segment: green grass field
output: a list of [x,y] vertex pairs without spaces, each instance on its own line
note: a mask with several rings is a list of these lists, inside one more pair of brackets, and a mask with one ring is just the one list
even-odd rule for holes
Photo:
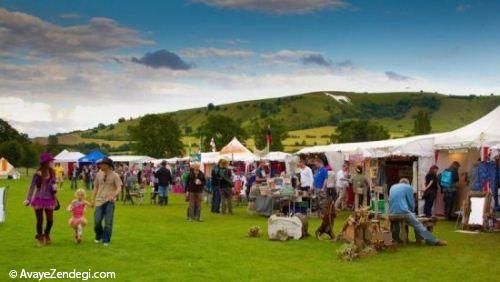
[[[87,213],[90,225],[84,230],[84,241],[80,246],[73,243],[72,230],[66,225],[70,213],[63,210],[55,211],[55,222],[52,235],[53,246],[37,247],[34,240],[35,229],[33,209],[21,205],[29,182],[26,176],[23,180],[7,182],[0,180],[0,186],[9,185],[7,200],[7,221],[0,225],[0,281],[10,281],[8,274],[9,270],[47,271],[52,268],[62,271],[89,271],[115,271],[119,281],[236,281],[241,280],[264,281],[481,281],[494,281],[498,274],[499,234],[488,234],[470,235],[453,232],[454,224],[440,221],[434,233],[449,243],[448,247],[431,247],[413,244],[399,248],[394,252],[383,252],[375,256],[349,263],[338,260],[336,251],[342,244],[316,240],[313,236],[298,241],[278,242],[268,241],[266,236],[259,238],[246,238],[246,231],[257,224],[267,233],[267,218],[248,214],[245,207],[237,207],[234,216],[222,216],[209,214],[209,207],[204,204],[202,212],[205,222],[185,222],[186,204],[182,196],[172,196],[171,205],[164,207],[153,206],[148,203],[138,206],[118,204],[116,209],[112,243],[108,248],[93,243],[92,208]],[[71,201],[72,193],[67,186],[58,194],[63,208]],[[309,232],[313,233],[320,221],[314,217],[310,222]],[[337,232],[348,214],[342,213],[336,221]]]

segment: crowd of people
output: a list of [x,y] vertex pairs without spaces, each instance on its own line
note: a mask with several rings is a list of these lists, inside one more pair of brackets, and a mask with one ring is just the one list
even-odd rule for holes
[[[85,212],[87,207],[94,207],[94,224],[95,242],[107,246],[111,240],[114,212],[116,201],[133,202],[131,195],[134,189],[145,190],[150,187],[151,202],[161,206],[167,206],[169,202],[169,194],[173,186],[180,185],[188,203],[186,214],[186,221],[203,221],[201,214],[204,191],[211,196],[210,203],[212,213],[224,215],[233,215],[233,199],[236,198],[238,205],[245,197],[248,201],[252,185],[266,183],[273,173],[267,161],[260,161],[257,165],[246,172],[225,159],[221,159],[211,170],[209,175],[204,174],[199,163],[169,165],[164,161],[157,164],[149,163],[128,165],[124,163],[116,164],[109,158],[105,157],[96,164],[83,164],[80,168],[76,167],[70,172],[71,188],[75,190],[75,198],[66,209],[73,214],[68,223],[74,231],[75,241],[79,243],[82,239],[82,230],[87,223]],[[309,160],[299,160],[297,174],[292,176],[292,185],[294,189],[307,193],[309,199],[324,199],[334,202],[336,209],[341,210],[349,208],[353,210],[369,205],[370,191],[373,186],[369,177],[364,174],[362,166],[356,166],[352,175],[349,172],[349,164],[345,162],[338,171],[334,171],[322,157]],[[34,175],[24,204],[34,208],[36,219],[36,240],[41,245],[51,244],[50,232],[53,224],[53,213],[60,205],[57,199],[57,191],[63,188],[64,175],[50,153],[45,153],[40,156],[40,167]],[[424,212],[426,216],[431,216],[431,210],[438,189],[444,190],[445,212],[451,217],[451,205],[456,197],[457,171],[460,165],[454,162],[451,166],[439,174],[436,166],[432,166],[426,177],[424,198],[425,202]],[[408,222],[418,230],[420,226],[414,220],[414,202],[410,205],[406,194],[409,190],[399,194],[406,196],[398,200],[397,193],[390,193],[391,213],[408,213]],[[355,196],[354,205],[349,207],[347,203],[347,190],[351,185]],[[83,179],[84,188],[78,188],[78,179]],[[403,181],[390,189],[401,186],[407,182]],[[431,244],[437,244],[438,240],[429,239]],[[87,194],[91,190],[91,199],[87,201]],[[424,233],[422,237],[427,238],[432,235]],[[316,209],[321,209],[321,205],[317,204]],[[45,228],[43,225],[45,215]]]

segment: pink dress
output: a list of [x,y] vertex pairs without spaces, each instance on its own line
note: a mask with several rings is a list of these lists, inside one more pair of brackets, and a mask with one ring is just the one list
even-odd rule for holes
[[71,222],[74,222],[79,221],[84,218],[84,212],[86,204],[84,201],[75,200],[72,202],[72,206],[71,209],[72,215]]

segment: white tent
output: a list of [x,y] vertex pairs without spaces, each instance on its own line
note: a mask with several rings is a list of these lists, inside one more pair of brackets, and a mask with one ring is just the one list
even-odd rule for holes
[[235,161],[252,162],[256,160],[256,156],[249,150],[235,137],[224,147],[220,150],[220,158],[225,158],[229,160]]
[[76,162],[85,155],[79,152],[71,152],[65,149],[66,150],[61,151],[58,155],[55,156],[55,162],[58,163],[67,163]]
[[20,176],[19,172],[15,170],[15,167],[11,164],[4,158],[0,158],[0,179],[6,179],[10,177],[14,178],[12,179],[16,179],[20,178]]
[[155,159],[148,156],[127,155],[115,155],[113,156],[109,156],[110,159],[114,161],[112,162],[125,162],[131,164],[139,164],[141,163],[154,161]]
[[442,135],[443,136],[436,137],[435,142],[435,147],[438,149],[460,149],[488,147],[500,143],[500,105],[498,107],[486,115],[470,124],[455,130]]
[[367,158],[378,158],[387,157],[392,155],[403,156],[408,156],[429,157],[434,155],[434,149],[433,145],[435,136],[441,136],[441,134],[432,134],[428,135],[425,135],[402,138],[377,141],[363,142],[345,143],[317,146],[303,149],[297,152],[297,154],[323,153],[332,152],[340,152],[346,154],[360,154]]
[[263,157],[261,157],[261,160],[275,161],[284,162],[291,154],[286,153],[277,151],[278,152],[269,152],[268,154]]

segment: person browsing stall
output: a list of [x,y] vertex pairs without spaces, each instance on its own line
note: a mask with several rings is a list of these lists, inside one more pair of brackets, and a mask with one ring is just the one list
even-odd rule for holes
[[313,183],[315,191],[325,190],[326,188],[326,181],[328,178],[328,172],[326,168],[324,166],[324,162],[320,158],[316,158],[315,163],[316,171],[313,177]]
[[302,159],[299,163],[300,173],[300,190],[305,191],[309,191],[313,185],[314,178],[313,175],[311,168],[306,165],[306,161]]

